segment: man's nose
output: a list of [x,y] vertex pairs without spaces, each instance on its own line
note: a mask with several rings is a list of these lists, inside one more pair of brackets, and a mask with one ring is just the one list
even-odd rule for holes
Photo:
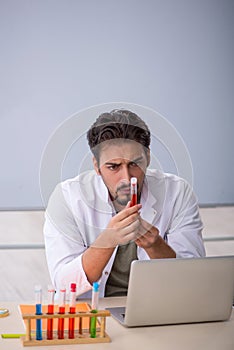
[[123,166],[121,174],[121,179],[123,180],[127,180],[129,184],[131,176],[131,175],[128,167],[127,166]]

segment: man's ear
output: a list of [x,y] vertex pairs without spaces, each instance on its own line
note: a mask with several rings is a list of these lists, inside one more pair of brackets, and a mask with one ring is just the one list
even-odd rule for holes
[[97,159],[94,157],[93,158],[93,165],[95,170],[98,176],[99,174],[100,176],[100,172]]

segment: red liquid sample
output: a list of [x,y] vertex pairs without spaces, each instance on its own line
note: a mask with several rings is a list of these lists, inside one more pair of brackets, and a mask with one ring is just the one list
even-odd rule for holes
[[[74,337],[74,327],[75,319],[73,318],[69,318],[69,332],[68,330],[69,335],[69,339],[73,339]],[[74,314],[76,312],[76,308],[74,307],[70,307],[69,312],[70,314]]]
[[[49,340],[53,339],[53,319],[48,319],[47,322],[47,339]],[[48,305],[48,314],[53,314],[54,312],[54,305]]]
[[[64,318],[59,318],[58,321],[58,339],[64,339]],[[59,307],[59,314],[64,314],[65,312],[65,307]]]
[[137,194],[132,194],[131,199],[130,207],[131,207],[137,204]]

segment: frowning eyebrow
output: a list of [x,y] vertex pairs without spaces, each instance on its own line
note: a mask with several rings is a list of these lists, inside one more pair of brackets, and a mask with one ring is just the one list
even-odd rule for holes
[[132,163],[137,163],[141,161],[142,161],[143,157],[144,156],[141,156],[129,162]]
[[104,164],[110,166],[113,165],[121,165],[121,163],[115,162],[107,162]]
[[[107,162],[104,164],[109,166],[113,165],[121,165],[121,162],[116,161],[116,162],[114,161],[110,161],[112,162]],[[143,159],[143,156],[141,156],[139,157],[134,159],[128,162],[131,163],[137,163]]]

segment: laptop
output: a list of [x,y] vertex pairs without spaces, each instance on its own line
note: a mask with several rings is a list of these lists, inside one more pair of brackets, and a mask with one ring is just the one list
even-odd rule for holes
[[216,321],[221,321],[228,320],[231,316],[234,293],[234,256],[227,256],[223,257],[190,258],[182,259],[158,259],[142,261],[138,260],[133,261],[131,265],[128,291],[126,304],[126,308],[120,307],[108,308],[114,318],[127,327],[188,323]]

